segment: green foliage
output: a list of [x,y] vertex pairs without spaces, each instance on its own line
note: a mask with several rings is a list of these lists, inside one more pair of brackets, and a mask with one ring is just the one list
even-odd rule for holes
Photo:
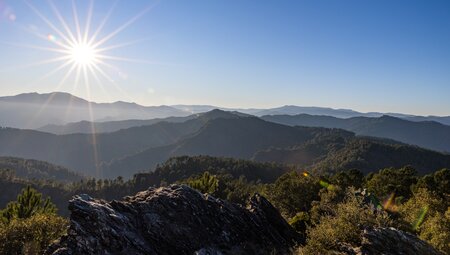
[[343,189],[339,186],[337,186],[333,189],[324,189],[320,190],[319,195],[320,198],[318,200],[311,203],[312,206],[310,212],[310,220],[313,225],[316,225],[320,223],[320,219],[325,215],[334,215],[336,205],[342,202],[346,195],[345,189]]
[[289,220],[289,224],[298,232],[304,237],[306,238],[306,231],[309,224],[310,226],[310,218],[308,213],[306,212],[298,212],[294,217]]
[[66,219],[52,214],[37,214],[25,219],[13,219],[7,224],[0,224],[0,254],[16,255],[23,255],[41,254],[45,251],[46,247],[56,239],[60,237],[65,233],[68,223]]
[[201,177],[189,180],[188,181],[187,185],[201,192],[202,193],[206,193],[214,195],[214,193],[218,190],[219,184],[219,180],[216,176],[212,175],[208,172],[204,172],[202,176]]
[[67,220],[56,215],[56,209],[49,199],[43,200],[42,195],[28,185],[17,197],[17,201],[10,202],[4,210],[0,211],[1,220],[0,223],[0,254],[41,254],[52,241],[58,238],[64,233],[67,226]]
[[446,254],[450,254],[450,209],[449,207],[445,213],[439,212],[434,213],[434,215],[429,216],[427,220],[422,224],[421,229],[419,236],[422,239],[426,241],[438,249]]
[[357,246],[361,241],[361,233],[365,227],[382,227],[389,226],[391,222],[385,212],[374,210],[368,204],[363,201],[363,197],[355,195],[355,189],[349,189],[343,202],[337,204],[332,208],[330,208],[331,214],[322,216],[318,225],[308,230],[307,244],[301,249],[301,253],[306,254],[329,254],[338,251],[341,243],[346,243]]
[[[13,157],[0,157],[0,169],[11,169],[10,173],[10,177],[13,176],[30,180],[32,179],[41,180],[55,180],[63,182],[79,181],[83,178],[78,174],[69,170],[66,168],[46,162],[37,160],[17,158]],[[1,178],[2,176],[1,172],[0,174]]]
[[440,196],[445,197],[450,195],[450,169],[446,168],[427,175],[426,175],[419,179],[416,185],[414,185],[413,189],[416,190],[422,188],[424,188],[433,193]]
[[383,169],[369,177],[366,184],[367,187],[370,192],[375,194],[378,198],[385,198],[392,194],[393,194],[397,197],[409,198],[412,194],[411,190],[411,186],[417,182],[417,178],[415,169],[408,167],[404,167],[399,169],[389,168]]
[[325,155],[323,159],[316,163],[313,167],[316,171],[323,173],[335,173],[349,169],[360,169],[365,175],[383,168],[391,167],[398,168],[409,165],[416,169],[421,174],[429,173],[435,169],[441,169],[450,165],[450,155],[424,149],[407,145],[398,144],[393,141],[363,137],[356,137],[348,141],[343,148],[331,152]]
[[404,224],[406,224],[405,229],[412,232],[417,233],[420,238],[428,242],[438,249],[446,253],[450,253],[450,216],[449,201],[438,196],[432,192],[422,188],[416,191],[411,199],[399,207],[399,213]]
[[[6,170],[0,171],[0,185],[2,192],[0,199],[0,206],[4,206],[24,188],[17,201],[9,204],[1,214],[4,221],[0,221],[1,245],[5,239],[14,246],[38,250],[35,241],[23,241],[35,239],[36,233],[31,237],[24,234],[26,222],[38,221],[37,216],[54,217],[54,206],[47,200],[43,200],[41,195],[36,193],[36,189],[45,197],[50,196],[57,205],[61,214],[67,214],[67,202],[73,194],[85,193],[94,197],[110,200],[120,198],[154,186],[167,185],[173,183],[186,183],[202,192],[209,193],[219,198],[244,205],[254,193],[264,194],[297,231],[307,237],[307,243],[301,252],[319,254],[331,253],[337,247],[339,242],[358,244],[362,228],[374,226],[393,226],[413,233],[442,251],[449,253],[449,191],[450,169],[444,169],[422,177],[416,176],[415,170],[409,167],[384,169],[364,177],[358,170],[351,170],[318,177],[308,174],[300,174],[296,172],[287,172],[287,167],[274,164],[256,163],[251,161],[209,157],[204,156],[192,157],[183,156],[171,159],[157,168],[155,172],[137,174],[130,180],[119,177],[115,179],[85,179],[65,185],[58,182],[38,180],[23,180]],[[369,196],[365,195],[365,202],[361,201],[362,192],[354,189],[367,188],[373,195]],[[45,235],[60,234],[55,232],[47,231]],[[391,198],[391,194],[395,194],[390,203],[387,197]],[[25,239],[17,238],[23,233]]]
[[144,179],[150,185],[160,185],[160,181],[171,183],[197,175],[199,175],[206,171],[215,175],[230,175],[234,178],[239,178],[243,176],[250,181],[260,181],[264,183],[270,182],[274,182],[278,177],[287,172],[287,168],[281,165],[269,163],[261,163],[247,160],[243,160],[228,158],[204,156],[195,156],[193,157],[185,156],[171,158],[161,165],[157,166],[154,172],[150,173],[138,174],[136,177]]
[[282,215],[288,218],[295,216],[297,212],[304,211],[308,211],[311,207],[311,202],[319,198],[318,193],[321,187],[318,183],[319,180],[311,176],[307,176],[301,175],[294,171],[282,175],[274,184],[269,185],[266,189],[265,194],[273,205],[279,209]]
[[4,210],[0,211],[0,216],[2,220],[8,223],[14,219],[24,219],[29,218],[37,214],[56,214],[56,209],[55,205],[51,202],[49,198],[42,200],[42,194],[38,193],[35,189],[33,189],[28,185],[18,196],[16,201],[10,202]]
[[352,169],[347,171],[342,171],[335,174],[330,178],[330,182],[334,184],[343,188],[349,187],[360,188],[362,187],[364,180],[364,176],[362,172],[356,169]]

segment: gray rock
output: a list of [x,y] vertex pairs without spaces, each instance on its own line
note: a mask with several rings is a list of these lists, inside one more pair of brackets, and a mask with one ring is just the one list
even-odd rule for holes
[[392,228],[380,228],[376,229],[365,230],[363,234],[362,244],[359,248],[360,252],[358,254],[366,255],[373,254],[395,255],[399,254],[406,255],[416,255],[420,254],[429,255],[438,255],[443,254],[436,250],[429,244],[421,240],[417,236]]
[[247,208],[202,194],[184,185],[173,185],[162,188],[150,188],[133,196],[126,197],[123,201],[117,201],[107,202],[81,196],[74,197],[69,204],[71,215],[68,234],[49,247],[46,254],[178,254],[288,254],[294,246],[305,241],[286,223],[275,208],[262,196],[256,195],[251,198]]

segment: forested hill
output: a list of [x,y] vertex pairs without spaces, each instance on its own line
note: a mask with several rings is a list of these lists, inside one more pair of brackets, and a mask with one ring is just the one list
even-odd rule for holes
[[69,182],[78,181],[84,178],[80,175],[64,167],[52,164],[47,162],[36,160],[19,158],[11,157],[0,157],[0,169],[6,170],[10,170],[12,175],[21,178],[31,180],[31,179],[42,180],[52,180],[62,182]]
[[350,169],[357,169],[366,174],[367,174],[382,168],[393,167],[402,167],[408,165],[413,167],[421,174],[426,174],[437,169],[446,168],[450,168],[450,155],[429,150],[414,146],[396,143],[392,141],[365,137],[353,137],[349,139],[343,139],[336,137],[328,137],[324,139],[317,139],[300,146],[282,149],[274,148],[256,153],[253,160],[265,162],[270,161],[296,165],[298,167],[317,173],[333,173]]
[[[292,126],[275,123],[241,113],[213,110],[182,122],[160,122],[150,125],[129,128],[110,133],[57,135],[38,131],[6,128],[0,129],[0,156],[7,156],[37,159],[66,167],[83,175],[104,178],[113,178],[120,176],[127,178],[138,172],[151,170],[157,165],[172,157],[187,155],[193,156],[204,155],[242,159],[255,159],[262,162],[293,163],[298,168],[315,168],[340,169],[359,165],[361,171],[367,172],[377,168],[406,165],[411,164],[424,173],[438,167],[450,167],[449,155],[421,149],[414,146],[403,145],[398,149],[400,143],[392,140],[374,139],[355,137],[354,133],[340,129]],[[363,140],[366,146],[355,146]],[[365,149],[383,147],[383,149],[371,150]]]
[[195,115],[191,115],[184,117],[177,117],[159,118],[144,120],[128,120],[112,121],[96,122],[86,121],[74,122],[62,125],[49,124],[37,129],[39,131],[46,132],[54,134],[62,135],[69,134],[78,134],[107,133],[114,132],[118,131],[122,129],[126,129],[134,127],[149,126],[161,122],[171,122],[178,123],[187,121],[196,117]]
[[[182,157],[172,158],[158,166],[154,172],[136,174],[131,179],[126,181],[121,177],[113,179],[104,179],[100,180],[92,179],[74,180],[69,184],[56,181],[50,181],[42,179],[30,179],[10,172],[0,167],[0,185],[3,189],[0,193],[0,208],[3,208],[9,201],[14,200],[21,189],[29,185],[43,193],[44,197],[51,197],[52,201],[56,204],[61,215],[68,215],[67,202],[73,195],[86,193],[95,197],[109,200],[121,198],[147,189],[151,186],[158,186],[165,183],[173,183],[188,179],[194,176],[199,176],[208,170],[211,174],[222,175],[232,179],[236,179],[243,178],[244,183],[248,181],[255,183],[270,183],[275,181],[279,177],[291,169],[286,166],[277,164],[262,163],[246,160],[240,160],[228,158],[219,158],[204,156],[191,157],[183,156]],[[37,169],[43,171],[51,165],[44,162],[38,162],[39,165],[32,161]],[[15,160],[25,162],[27,160],[14,159],[10,159],[10,161]]]
[[0,128],[0,156],[9,156],[41,160],[60,165],[89,176],[100,176],[97,171],[100,164],[129,155],[132,155],[146,149],[173,144],[179,140],[197,131],[209,121],[218,118],[240,118],[244,115],[215,110],[207,113],[198,115],[194,118],[180,123],[166,122],[165,121],[146,126],[133,127],[109,133],[91,134],[80,134],[58,135],[32,130],[27,130],[8,128]]
[[[353,133],[338,129],[299,127],[291,127],[269,122],[256,118],[238,118],[236,119],[217,119],[209,122],[196,133],[171,145],[153,148],[113,161],[109,164],[104,166],[103,172],[115,175],[129,176],[139,171],[146,171],[150,170],[159,163],[164,161],[171,157],[185,155],[206,155],[250,159],[254,159],[261,162],[271,162],[292,164],[301,169],[317,169],[321,171],[333,171],[358,166],[360,170],[367,173],[376,169],[393,166],[413,165],[422,173],[426,173],[434,169],[450,167],[450,155],[423,149],[389,140],[355,137]],[[370,163],[376,163],[373,167]]]
[[115,175],[129,176],[133,173],[152,169],[157,164],[163,162],[171,157],[186,155],[194,156],[199,155],[206,155],[222,157],[229,157],[245,159],[251,159],[254,154],[259,151],[271,148],[284,148],[302,144],[316,137],[330,132],[337,136],[353,136],[349,132],[341,130],[332,130],[320,128],[311,128],[291,127],[265,121],[255,117],[240,118],[228,119],[220,118],[208,121],[199,131],[190,136],[171,145],[153,148],[113,161],[109,164],[104,166],[103,172]]
[[341,128],[353,132],[358,135],[378,137],[393,139],[402,142],[434,150],[446,152],[450,152],[450,126],[445,125],[434,121],[424,121],[416,122],[390,116],[383,116],[374,118],[364,117],[355,117],[346,119],[327,116],[320,116],[302,114],[298,115],[268,115],[260,117],[265,120],[281,124],[293,126],[325,127],[330,128]]

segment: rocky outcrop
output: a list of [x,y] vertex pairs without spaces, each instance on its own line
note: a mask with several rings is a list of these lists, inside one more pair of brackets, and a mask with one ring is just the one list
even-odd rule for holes
[[262,196],[256,195],[251,198],[247,208],[202,194],[184,185],[172,185],[168,187],[156,188],[150,188],[133,196],[127,197],[122,201],[107,202],[93,199],[86,195],[75,196],[68,204],[71,212],[69,233],[56,243],[49,247],[47,254],[179,254],[287,254],[295,245],[304,241],[286,222],[275,208]]
[[365,255],[374,254],[381,254],[392,255],[396,254],[413,255],[419,254],[436,255],[442,255],[429,244],[421,240],[417,236],[392,228],[379,228],[364,231],[362,240],[362,244],[359,249],[361,254]]
[[339,254],[356,255],[373,255],[377,254],[390,255],[443,255],[429,244],[421,240],[416,236],[394,228],[375,228],[373,229],[365,229],[362,233],[362,239],[361,246],[357,247],[353,247],[348,244],[342,244]]

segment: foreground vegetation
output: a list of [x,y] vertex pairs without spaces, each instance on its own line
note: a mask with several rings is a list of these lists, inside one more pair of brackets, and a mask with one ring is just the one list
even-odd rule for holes
[[[26,186],[31,186],[51,198],[59,209],[60,215],[68,215],[64,210],[67,201],[73,194],[86,193],[94,197],[108,199],[116,199],[153,186],[166,185],[172,183],[184,183],[202,192],[236,203],[245,204],[250,195],[260,193],[267,197],[293,227],[306,238],[306,244],[298,249],[298,254],[325,254],[339,252],[343,244],[358,246],[361,242],[361,233],[366,229],[373,227],[394,227],[414,234],[446,254],[450,254],[450,169],[443,169],[424,176],[419,176],[414,168],[408,167],[383,169],[365,176],[359,171],[354,169],[331,174],[317,174],[305,172],[290,171],[288,167],[278,165],[257,163],[248,161],[207,157],[179,157],[170,160],[157,168],[155,172],[138,174],[131,179],[98,180],[92,179],[65,185],[56,182],[34,181],[16,178],[10,171],[2,171],[0,181],[5,190],[16,190],[16,194],[22,192],[17,201],[9,204],[1,211],[0,236],[0,254],[30,254],[26,251],[42,249],[53,239],[63,234],[67,220],[55,214],[55,206],[32,189]],[[13,250],[17,253],[7,253]]]
[[56,207],[48,198],[44,200],[41,194],[28,186],[18,195],[17,200],[9,203],[6,208],[0,211],[0,254],[8,254],[12,255],[19,254],[41,254],[51,242],[63,235],[68,224],[68,220],[56,215]]

